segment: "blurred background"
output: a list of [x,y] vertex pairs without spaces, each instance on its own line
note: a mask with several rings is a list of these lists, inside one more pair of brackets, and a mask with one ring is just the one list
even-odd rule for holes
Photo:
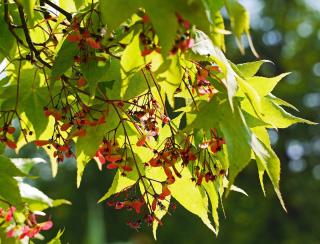
[[[164,224],[158,231],[158,243],[196,244],[219,243],[281,243],[285,244],[320,243],[320,127],[299,124],[284,130],[270,131],[272,143],[282,162],[281,190],[289,213],[284,212],[273,191],[270,183],[266,182],[267,197],[264,197],[259,185],[256,166],[253,162],[237,179],[236,185],[246,190],[249,198],[237,193],[232,193],[224,201],[226,219],[221,212],[221,230],[217,238],[205,227],[197,217],[192,216],[179,205],[174,215],[165,217]],[[272,76],[289,71],[293,72],[276,87],[274,94],[295,105],[300,111],[299,116],[316,122],[320,120],[320,0],[243,0],[242,2],[248,9],[251,15],[252,36],[257,50],[261,58],[273,61],[276,65],[266,64],[261,69],[260,74]],[[143,244],[154,243],[150,227],[138,232],[129,228],[126,224],[129,215],[124,211],[117,211],[102,204],[96,204],[97,200],[105,193],[112,180],[113,176],[110,171],[99,171],[94,163],[88,165],[80,189],[76,189],[76,175],[74,162],[62,164],[57,178],[52,179],[50,168],[44,164],[38,164],[32,171],[42,177],[33,183],[53,198],[65,198],[73,202],[73,206],[63,206],[53,210],[50,213],[55,224],[54,229],[48,236],[53,235],[60,229],[66,228],[61,243],[80,244],[128,243]],[[255,60],[248,48],[245,56],[241,56],[232,37],[227,37],[227,57],[237,63]],[[36,153],[33,148],[26,148],[25,153]]]

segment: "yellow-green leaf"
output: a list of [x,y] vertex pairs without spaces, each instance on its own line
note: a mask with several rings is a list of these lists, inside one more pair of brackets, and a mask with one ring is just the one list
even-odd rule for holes
[[[259,140],[260,138],[255,139],[260,141],[261,150],[254,150],[255,154],[258,165],[259,170],[260,182],[264,180],[260,178],[263,177],[263,168],[267,173],[273,185],[275,191],[277,195],[284,210],[286,210],[286,208],[280,192],[280,188],[279,184],[280,178],[280,160],[272,149],[270,144],[268,142]],[[261,135],[261,139],[263,140],[266,131],[258,133]],[[264,191],[264,189],[263,184],[262,182],[262,187]],[[252,137],[255,137],[254,133]]]
[[216,188],[214,183],[212,182],[204,182],[203,185],[207,193],[211,203],[211,210],[213,219],[215,224],[215,228],[218,235],[219,229],[219,217],[218,213],[219,201],[219,194],[217,189]]
[[174,94],[176,90],[182,82],[183,72],[180,61],[180,59],[179,55],[176,55],[172,56],[165,62],[160,66],[158,72],[158,81],[161,88],[166,95],[169,103],[174,109]]
[[118,170],[115,176],[111,186],[105,194],[105,195],[100,198],[98,202],[99,203],[107,199],[114,194],[118,193],[125,189],[129,188],[137,182],[138,176],[137,174],[133,174],[131,173],[126,176],[121,176],[121,172],[122,171]]
[[206,194],[205,190],[200,187],[195,185],[195,183],[191,181],[192,175],[186,167],[182,172],[182,178],[177,178],[175,183],[168,186],[172,194],[172,197],[176,199],[180,204],[190,212],[198,216],[203,222],[206,226],[216,234],[216,231],[212,225],[210,220],[208,217],[208,198]]
[[248,83],[255,88],[255,89],[261,97],[268,95],[274,88],[278,83],[279,81],[290,73],[284,73],[282,74],[271,78],[256,76],[251,77],[247,79]]
[[267,60],[259,60],[257,61],[249,62],[236,65],[237,68],[241,76],[245,78],[249,78],[253,76],[257,73],[261,66],[263,64],[269,62],[267,63],[272,63],[271,61]]

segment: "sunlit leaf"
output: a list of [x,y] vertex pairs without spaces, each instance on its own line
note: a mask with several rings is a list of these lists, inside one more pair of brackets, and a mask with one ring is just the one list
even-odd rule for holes
[[200,187],[195,186],[194,182],[190,181],[192,177],[187,168],[182,171],[182,177],[177,179],[175,183],[169,186],[171,192],[173,197],[185,208],[190,212],[198,216],[209,229],[216,233],[216,231],[212,225],[208,217],[208,199],[205,190]]
[[265,96],[269,94],[274,88],[280,80],[289,74],[290,73],[285,73],[278,76],[270,78],[262,77],[258,76],[254,76],[252,77],[247,79],[248,83],[256,89],[260,96]]
[[236,65],[236,66],[240,73],[244,78],[249,78],[255,75],[259,70],[262,64],[267,63],[272,63],[271,61],[267,60],[258,60],[260,61],[256,61],[245,63],[240,64]]
[[263,120],[268,123],[279,128],[285,128],[296,123],[316,124],[315,123],[308,120],[297,117],[287,112],[281,107],[273,102],[268,97],[267,99],[266,97],[262,99],[262,110],[264,111],[262,115]]
[[128,177],[122,176],[121,177],[121,172],[122,171],[118,170],[115,176],[111,186],[105,194],[99,199],[99,203],[107,199],[114,194],[118,193],[130,187],[135,184],[138,179],[138,175],[136,174],[129,174]]
[[[176,90],[182,82],[183,72],[180,62],[180,59],[178,55],[174,55],[166,62],[161,66],[159,68],[158,80],[161,88],[166,95],[169,103],[173,108],[174,106],[174,94]],[[164,72],[160,72],[163,71],[164,69]]]
[[219,201],[219,193],[218,193],[214,183],[209,183],[205,182],[203,185],[209,198],[211,205],[211,210],[213,219],[215,224],[215,228],[218,234],[219,230],[219,217],[218,213]]

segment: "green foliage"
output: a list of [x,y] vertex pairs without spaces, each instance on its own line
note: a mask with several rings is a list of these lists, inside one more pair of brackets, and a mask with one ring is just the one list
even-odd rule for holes
[[[144,223],[152,225],[154,236],[165,215],[171,212],[174,199],[190,212],[198,216],[208,228],[217,234],[219,227],[218,208],[225,188],[242,192],[233,185],[236,177],[254,157],[257,163],[261,186],[264,192],[263,177],[266,172],[283,207],[284,203],[280,193],[280,161],[272,149],[266,128],[284,128],[296,123],[313,123],[290,114],[281,107],[291,105],[270,94],[277,84],[287,73],[270,78],[255,76],[262,64],[269,61],[261,60],[237,65],[228,60],[224,53],[224,36],[227,32],[220,9],[225,6],[229,16],[232,31],[242,49],[241,39],[243,34],[247,35],[251,49],[255,53],[249,34],[249,14],[238,1],[181,1],[121,1],[109,0],[96,2],[78,1],[70,6],[63,0],[59,6],[44,1],[59,13],[57,18],[51,18],[49,13],[44,7],[41,18],[33,11],[40,9],[36,1],[15,1],[19,14],[19,22],[10,16],[14,13],[1,3],[1,27],[6,35],[0,41],[15,43],[8,48],[0,44],[0,57],[8,63],[5,72],[7,82],[1,82],[0,140],[6,146],[16,152],[29,140],[45,150],[50,158],[53,177],[57,174],[58,164],[67,162],[74,157],[77,161],[77,184],[79,188],[87,163],[94,158],[100,170],[118,169],[112,184],[99,203],[113,196],[114,200],[107,203],[117,209],[129,209],[137,215],[137,219],[127,222],[130,227],[137,229]],[[40,211],[63,204],[70,204],[65,200],[53,200],[34,187],[24,183],[14,177],[24,177],[29,172],[23,173],[5,156],[1,156],[0,173],[0,187],[0,195],[8,206],[26,207],[31,211]],[[14,26],[20,23],[24,33],[17,33]],[[58,243],[63,232],[59,232],[53,243]],[[41,28],[32,28],[35,22]],[[209,215],[209,200],[211,205],[211,215]]]
[[85,136],[81,137],[76,141],[76,145],[77,165],[77,185],[79,188],[84,169],[87,163],[95,156],[97,149],[101,143],[104,136],[104,132],[115,128],[118,122],[116,115],[112,110],[109,115],[108,119],[108,123],[94,127],[88,128]]
[[99,199],[99,203],[100,202],[104,201],[114,194],[118,193],[129,187],[130,187],[135,184],[138,178],[139,177],[135,174],[132,178],[132,176],[128,177],[121,177],[121,173],[122,172],[118,171],[115,176],[113,182],[111,186],[103,197]]
[[[107,28],[111,31],[115,29],[122,23],[130,17],[139,7],[139,1],[134,0],[129,2],[124,0],[109,0],[107,1],[101,1],[100,4],[100,9],[102,17],[103,22],[107,25]],[[116,13],[118,14],[113,14]]]
[[61,243],[60,239],[64,232],[64,230],[59,230],[59,231],[55,237],[51,240],[47,243],[49,244],[61,244]]
[[0,192],[0,196],[15,205],[19,207],[22,202],[21,197],[17,181],[12,177],[19,176],[24,176],[24,174],[7,158],[3,156],[0,156],[0,182],[3,187],[1,187]]
[[194,187],[194,184],[190,181],[191,175],[189,171],[183,171],[184,174],[182,175],[181,179],[177,179],[177,182],[170,187],[171,192],[173,197],[185,208],[192,213],[200,217],[204,224],[211,230],[215,233],[216,231],[213,226],[212,226],[208,217],[208,198],[206,193],[204,189]]
[[74,61],[74,56],[75,56],[79,53],[78,46],[74,43],[70,42],[66,40],[65,39],[62,43],[61,41],[61,46],[57,48],[58,50],[56,53],[55,61],[54,62],[51,73],[51,78],[52,82],[53,82],[63,74],[73,65]]
[[[176,32],[178,25],[176,21],[176,18],[174,13],[176,8],[173,5],[175,1],[147,1],[143,4],[146,11],[150,16],[151,21],[159,38],[162,47],[162,51],[165,55],[169,51],[175,38]],[[168,23],[173,23],[169,25]]]
[[9,59],[14,55],[16,46],[15,40],[13,36],[11,35],[8,27],[5,21],[4,14],[4,7],[2,4],[0,7],[0,27],[2,31],[2,34],[0,38],[0,48],[1,52],[0,57],[0,62],[2,62],[4,58],[9,58]]
[[[28,231],[28,236],[23,239],[28,239],[32,237],[42,230],[42,225],[49,222],[38,223],[36,215],[49,208],[57,207],[66,204],[71,204],[70,202],[64,199],[60,199],[54,200],[50,198],[45,194],[31,185],[24,183],[22,180],[26,177],[33,178],[27,174],[37,162],[37,160],[24,159],[20,158],[14,158],[11,160],[5,156],[1,155],[0,158],[0,184],[5,187],[0,187],[0,191],[1,229],[0,240],[4,243],[20,243],[20,239],[12,238],[10,231],[14,234],[17,230],[21,235],[24,231]],[[29,217],[34,219],[32,223],[25,222]],[[32,230],[34,234],[30,235]],[[13,211],[10,214],[9,211]],[[6,233],[7,231],[7,235],[3,235]]]

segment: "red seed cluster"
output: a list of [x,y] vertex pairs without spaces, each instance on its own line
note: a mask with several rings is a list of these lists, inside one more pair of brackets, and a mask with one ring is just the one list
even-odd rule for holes
[[57,101],[53,108],[44,107],[44,113],[47,118],[51,116],[55,119],[54,130],[52,136],[46,140],[35,140],[35,145],[40,147],[45,146],[49,149],[53,149],[53,157],[56,158],[57,162],[63,162],[65,158],[69,158],[75,155],[74,154],[71,147],[72,139],[76,137],[82,137],[86,136],[86,131],[88,127],[98,126],[105,123],[106,117],[108,112],[103,110],[101,111],[94,111],[90,108],[80,101],[74,101],[80,103],[76,105],[76,108],[67,102],[67,99],[64,100],[63,97],[57,97]]
[[194,43],[194,40],[192,36],[191,25],[189,21],[184,19],[181,15],[177,14],[177,20],[179,24],[179,28],[177,37],[174,45],[170,52],[171,56],[172,55],[176,54],[180,49],[182,51],[180,52],[185,52],[189,49],[193,47]]
[[[125,189],[114,196],[114,200],[107,202],[108,206],[114,207],[115,209],[134,210],[135,216],[134,220],[129,221],[128,224],[131,228],[138,229],[144,224],[152,224],[155,220],[162,224],[161,220],[157,216],[156,211],[167,211],[175,209],[175,205],[168,200],[171,196],[170,185],[175,184],[176,180],[182,176],[182,171],[188,167],[192,172],[192,176],[191,180],[195,182],[195,186],[201,186],[203,182],[214,182],[217,178],[225,176],[226,172],[219,163],[215,160],[214,156],[222,149],[225,142],[223,138],[219,136],[216,129],[211,129],[208,137],[204,134],[203,139],[198,145],[194,144],[193,135],[186,135],[184,147],[181,147],[174,142],[171,137],[167,138],[164,146],[161,151],[154,150],[154,156],[149,161],[144,163],[144,168],[152,167],[161,168],[166,176],[166,180],[159,181],[140,174],[137,183]],[[107,155],[113,155],[114,146],[107,140],[97,153],[97,157],[100,158],[100,162],[106,162]],[[144,189],[139,197],[136,187],[140,185]],[[121,164],[116,163],[118,169]],[[161,186],[161,190],[159,192],[159,186]]]
[[153,28],[151,22],[150,24],[150,19],[148,15],[144,14],[141,17],[142,23],[144,27],[144,32],[141,32],[139,35],[140,42],[143,47],[141,52],[141,56],[146,56],[155,51],[159,53],[161,52],[161,48],[160,48],[159,44],[154,42],[155,38],[155,32]]
[[124,176],[126,171],[127,172],[131,172],[132,170],[132,166],[128,161],[124,160],[123,161],[123,156],[120,148],[117,142],[112,142],[111,140],[107,140],[105,139],[99,149],[96,153],[95,158],[97,161],[103,165],[107,163],[108,163],[106,167],[109,169],[120,169],[123,171],[122,175]]
[[29,212],[26,219],[23,223],[18,223],[14,217],[14,212],[15,214],[16,209],[13,205],[7,209],[6,210],[1,208],[0,209],[0,222],[10,226],[7,230],[7,237],[16,237],[21,240],[25,238],[25,237],[32,238],[42,231],[45,231],[51,229],[53,225],[53,223],[50,219],[44,222],[40,222],[40,224],[37,220],[37,216],[35,213]]
[[213,65],[208,67],[209,68],[204,67],[200,64],[197,64],[197,66],[196,83],[193,85],[192,89],[193,95],[196,91],[199,96],[208,95],[210,101],[213,95],[217,93],[217,91],[208,79],[209,77],[215,79],[217,79],[216,75],[221,72],[218,66]]
[[[170,202],[172,193],[170,188],[182,175],[182,170],[190,170],[196,186],[200,187],[204,181],[213,183],[219,176],[223,176],[227,173],[215,158],[215,154],[222,150],[225,143],[223,137],[219,136],[217,130],[203,131],[203,136],[196,145],[195,135],[191,132],[180,135],[180,127],[174,125],[167,110],[165,93],[160,86],[151,68],[153,63],[148,64],[140,70],[147,88],[145,92],[127,100],[123,99],[113,100],[108,98],[108,93],[101,89],[96,88],[96,94],[91,93],[91,82],[84,72],[82,64],[87,63],[91,60],[106,62],[106,57],[121,58],[110,51],[114,49],[118,55],[127,46],[114,39],[113,33],[107,40],[101,33],[96,33],[91,25],[90,18],[75,18],[67,24],[63,32],[67,44],[74,44],[79,49],[73,59],[73,63],[69,70],[54,82],[59,82],[60,89],[55,95],[50,89],[50,100],[44,108],[44,116],[54,121],[52,127],[53,131],[49,138],[33,141],[37,147],[46,147],[52,150],[52,156],[59,162],[63,162],[66,158],[75,157],[73,150],[73,139],[86,138],[89,128],[100,126],[108,122],[109,110],[113,110],[113,114],[119,122],[116,127],[105,132],[100,138],[104,138],[97,149],[94,159],[101,165],[105,165],[107,169],[120,171],[122,177],[133,175],[138,176],[137,182],[114,196],[107,204],[117,210],[126,210],[135,215],[127,223],[131,228],[138,229],[144,224],[150,225],[156,221],[163,224],[157,215],[159,211],[168,212],[175,209],[174,203]],[[217,92],[212,81],[221,82],[219,78],[220,70],[214,63],[194,62],[195,70],[190,71],[184,67],[185,72],[176,93],[182,92],[183,88],[187,89],[193,101],[199,96],[208,96],[209,101]],[[156,36],[156,32],[148,15],[140,11],[140,19],[136,24],[142,26],[139,36],[141,56],[145,57],[153,52],[161,53],[161,44]],[[193,29],[189,21],[177,13],[177,21],[179,26],[174,43],[170,50],[170,55],[187,52],[194,44],[194,38]],[[8,236],[17,236],[21,239],[27,236],[31,238],[42,230],[50,229],[52,225],[51,220],[42,223],[38,223],[34,214],[30,213],[24,225],[16,225],[8,231]],[[12,126],[12,118],[17,115],[1,116],[7,119],[1,123],[0,134],[0,141],[10,148],[15,149],[16,145],[13,139],[13,134],[16,129]],[[153,154],[150,160],[141,159],[142,163],[136,159],[134,148],[150,150]],[[159,169],[165,176],[164,180],[153,179],[145,175],[144,169]],[[13,221],[13,214],[15,210],[13,207],[7,210],[0,209],[0,218],[4,218],[8,222]],[[171,129],[165,139],[155,147],[150,146],[159,140],[161,130],[165,127]],[[130,136],[126,128],[134,129],[138,139]],[[124,33],[129,32],[131,27],[125,26],[119,31]],[[125,139],[120,144],[119,134]],[[27,129],[21,128],[25,136]],[[37,62],[31,57],[32,63]]]
[[15,142],[11,139],[8,138],[8,135],[12,135],[16,130],[15,127],[7,125],[4,125],[6,126],[0,128],[0,142],[4,143],[6,146],[12,149],[15,149],[17,146]]
[[[221,165],[218,165],[213,158],[210,153],[215,154],[222,150],[222,147],[225,143],[224,138],[217,136],[217,130],[210,130],[210,138],[203,141],[199,146],[199,158],[197,162],[193,168],[193,176],[192,180],[196,182],[197,185],[201,185],[204,179],[207,182],[211,181],[215,181],[217,177],[225,175],[225,170],[221,168]],[[209,151],[210,148],[210,152]]]
[[140,96],[133,100],[134,105],[129,109],[128,113],[132,119],[137,130],[141,133],[141,137],[137,143],[137,146],[142,146],[146,145],[147,141],[152,137],[156,139],[159,134],[159,127],[162,124],[160,123],[166,124],[170,121],[169,117],[164,113],[160,105],[154,98],[152,94],[148,93],[146,95]]
[[[170,207],[166,208],[162,201],[169,201],[165,198],[170,195],[169,189],[165,185],[160,195],[145,192],[142,196],[137,196],[135,189],[139,184],[135,184],[135,185],[124,190],[114,196],[113,199],[107,202],[107,205],[117,210],[126,210],[132,213],[131,220],[127,221],[127,225],[132,228],[138,230],[144,224],[148,226],[152,225],[155,220],[162,226],[162,222],[155,213],[156,207],[163,211],[175,210],[175,205],[171,203]],[[153,198],[152,204],[150,201],[149,203],[149,198]],[[148,201],[145,200],[148,199]]]
[[72,25],[72,32],[67,36],[67,40],[70,42],[77,43],[79,47],[79,49],[85,49],[88,47],[90,47],[97,50],[101,49],[100,39],[98,38],[94,38],[92,34],[88,32],[90,31],[87,29],[80,28],[80,24],[77,19],[78,18],[74,18]]

